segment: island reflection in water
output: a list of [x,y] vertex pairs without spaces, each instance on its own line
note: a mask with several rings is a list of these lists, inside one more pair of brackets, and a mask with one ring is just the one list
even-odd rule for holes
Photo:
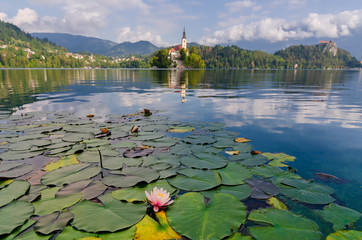
[[113,69],[85,70],[81,69],[27,70],[0,70],[0,109],[13,111],[17,114],[34,111],[74,111],[79,117],[92,113],[102,117],[112,112],[121,114],[132,113],[144,108],[164,111],[170,118],[186,121],[214,121],[223,122],[232,130],[240,132],[242,137],[251,138],[254,149],[264,152],[283,152],[298,157],[292,165],[304,178],[315,179],[315,172],[324,172],[348,180],[348,184],[333,186],[337,191],[337,196],[348,205],[361,211],[362,207],[360,202],[352,199],[362,199],[361,187],[362,179],[361,173],[362,139],[362,106],[361,87],[362,73],[357,71],[319,71],[229,70],[129,70]]

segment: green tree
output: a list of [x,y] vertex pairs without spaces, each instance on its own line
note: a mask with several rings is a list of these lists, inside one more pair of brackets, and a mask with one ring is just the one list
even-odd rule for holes
[[168,56],[168,49],[161,49],[163,50],[158,50],[155,54],[151,59],[150,64],[152,67],[155,66],[159,68],[169,68],[172,62],[170,58]]

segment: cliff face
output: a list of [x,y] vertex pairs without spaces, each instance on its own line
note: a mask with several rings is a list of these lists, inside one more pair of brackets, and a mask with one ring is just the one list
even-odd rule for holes
[[337,45],[336,42],[330,41],[321,41],[320,43],[323,47],[323,53],[328,52],[330,52],[333,56],[337,56],[336,55],[338,51]]

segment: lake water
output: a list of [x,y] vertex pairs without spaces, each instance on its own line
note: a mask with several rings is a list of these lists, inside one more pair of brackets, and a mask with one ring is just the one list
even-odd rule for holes
[[15,114],[36,111],[74,111],[77,116],[84,116],[91,113],[103,117],[110,113],[123,114],[133,113],[146,108],[153,110],[158,110],[176,120],[189,121],[199,121],[224,122],[227,128],[240,132],[240,136],[250,139],[254,149],[264,152],[283,152],[296,157],[296,161],[289,165],[298,170],[298,174],[308,179],[316,179],[315,172],[331,174],[346,181],[342,184],[326,183],[337,191],[336,196],[349,207],[362,211],[362,76],[362,71],[337,71],[297,70],[293,71],[263,70],[143,70],[100,69],[88,70],[79,69],[65,70],[61,69],[49,70],[40,69],[30,70],[9,69],[0,71],[0,112],[9,111]]

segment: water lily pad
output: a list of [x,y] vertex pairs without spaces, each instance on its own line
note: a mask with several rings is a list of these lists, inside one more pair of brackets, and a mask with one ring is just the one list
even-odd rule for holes
[[292,239],[295,240],[299,240],[309,239],[307,240],[319,239],[321,238],[321,234],[318,229],[318,227],[313,221],[292,213],[288,211],[278,209],[270,208],[262,209],[254,210],[248,215],[248,220],[261,224],[265,225],[267,226],[252,226],[248,227],[249,231],[256,239],[265,240],[273,239],[288,240]]
[[252,174],[250,170],[241,164],[239,163],[233,162],[229,162],[227,166],[226,167],[219,170],[218,171],[222,179],[222,184],[225,185],[237,185],[242,184],[244,183],[244,179],[252,178]]
[[103,205],[88,201],[84,201],[78,204],[70,210],[74,215],[74,220],[72,224],[75,228],[89,232],[101,232],[105,231],[112,232],[130,227],[140,221],[144,216],[146,212],[147,205],[143,203],[136,204],[119,201],[112,198],[111,194],[107,194],[100,197],[99,198]]
[[142,142],[143,145],[148,146],[162,148],[166,147],[170,147],[178,143],[178,140],[174,139],[175,138],[164,137],[162,138],[156,139],[152,141],[146,141]]
[[263,153],[262,155],[268,158],[268,160],[270,160],[271,161],[267,164],[271,166],[282,167],[287,167],[289,166],[284,163],[289,162],[296,160],[295,159],[295,157],[288,155],[284,153]]
[[123,154],[124,157],[130,158],[134,158],[147,156],[151,154],[154,150],[152,148],[136,147],[135,148],[127,149]]
[[183,169],[178,172],[182,175],[177,175],[176,177],[170,178],[167,179],[169,183],[177,188],[188,191],[201,191],[210,189],[220,185],[221,183],[221,178],[219,173],[215,171],[209,171],[194,169]]
[[107,176],[102,179],[103,183],[109,186],[120,187],[130,187],[136,185],[136,184],[141,182],[145,182],[149,183],[159,178],[159,173],[155,170],[150,168],[140,167],[126,167],[119,171],[114,171],[112,175]]
[[23,225],[23,224],[26,220],[30,218],[34,211],[34,207],[31,203],[18,201],[13,201],[13,202],[1,208],[0,209],[0,235],[7,234],[11,233],[13,230],[19,226]]
[[154,187],[161,188],[162,188],[171,194],[173,194],[177,189],[168,184],[169,183],[165,180],[158,180],[158,181],[150,183],[143,187],[139,187],[125,188],[118,190],[112,192],[112,197],[119,200],[124,200],[129,202],[140,201],[145,201],[146,199],[145,191],[150,192]]
[[80,193],[76,193],[71,195],[58,197],[44,200],[43,197],[41,199],[34,202],[33,203],[35,210],[34,214],[37,215],[45,215],[50,214],[54,212],[60,211],[75,204],[81,200],[82,196]]
[[50,172],[44,175],[41,180],[43,184],[47,185],[51,185],[62,186],[62,185],[82,180],[91,178],[98,174],[99,173],[101,169],[97,167],[89,167],[92,165],[83,163],[81,164],[77,164],[63,167]]
[[334,191],[330,188],[324,185],[308,181],[301,179],[282,179],[281,183],[290,187],[281,187],[281,193],[287,196],[292,199],[311,204],[326,204],[334,202],[334,198],[330,196]]
[[192,155],[184,157],[180,159],[181,163],[189,167],[201,169],[216,169],[224,167],[228,164],[228,162],[223,156],[215,154],[207,153],[195,153],[194,156]]
[[182,144],[178,144],[170,148],[170,153],[173,153],[179,155],[188,155],[192,153],[190,147],[190,145],[189,144],[181,143]]
[[271,206],[277,209],[286,210],[288,210],[286,205],[281,201],[278,199],[274,197],[271,197],[265,201]]
[[229,194],[234,196],[240,200],[243,200],[251,196],[251,189],[248,184],[240,184],[242,185],[232,186],[220,186],[214,189],[213,189],[206,191],[201,192],[202,195],[208,198],[212,199],[214,194],[217,193],[224,193]]
[[165,136],[163,133],[153,132],[141,132],[143,133],[138,133],[137,136],[131,138],[131,140],[136,141],[144,141],[157,139],[161,138]]
[[70,226],[67,226],[58,236],[57,234],[56,240],[67,240],[71,239],[92,240],[123,240],[132,240],[135,234],[136,228],[137,227],[133,226],[127,229],[115,232],[109,233],[90,233],[83,231],[76,230],[76,229]]
[[271,183],[266,181],[254,178],[249,179],[243,180],[251,186],[252,190],[252,192],[251,197],[257,199],[267,199],[271,196],[273,196],[277,195],[280,191],[278,187]]
[[194,130],[196,128],[189,126],[175,126],[177,127],[172,127],[166,131],[169,131],[167,132],[177,133],[181,133],[190,132]]
[[269,178],[274,176],[279,175],[285,172],[281,169],[280,168],[266,165],[261,165],[263,166],[259,166],[255,167],[252,169],[251,170],[255,175],[264,177]]
[[30,186],[30,185],[27,181],[21,180],[18,180],[14,181],[6,187],[1,190],[0,191],[0,207],[1,207],[20,197],[25,194],[28,190]]
[[82,199],[86,199],[89,200],[99,196],[100,195],[106,191],[107,187],[103,183],[99,181],[87,180],[84,180],[69,184],[63,187],[56,193],[56,197],[63,196],[65,196],[76,193],[81,193],[82,195]]
[[325,240],[349,240],[358,239],[362,239],[362,231],[350,230],[341,230],[343,231],[338,231],[334,233],[329,234]]
[[26,159],[38,156],[44,153],[43,152],[43,151],[7,151],[0,154],[0,159],[6,161],[19,160]]
[[40,217],[34,226],[35,231],[42,234],[47,235],[56,231],[63,230],[68,223],[72,220],[74,216],[71,212],[56,212],[51,214],[42,216]]
[[154,214],[156,215],[158,221],[157,222],[152,218],[147,215],[138,223],[136,225],[136,229],[137,229],[135,234],[134,239],[143,240],[148,240],[171,239],[182,239],[182,237],[170,227],[166,217],[165,211],[160,211]]
[[135,142],[129,141],[123,141],[119,142],[114,144],[113,143],[111,147],[114,148],[133,148],[137,147],[137,144]]
[[133,158],[115,157],[108,157],[103,159],[103,166],[105,169],[114,170],[120,169],[124,166],[131,167],[137,167],[141,165],[143,161],[143,159],[141,158]]
[[237,231],[240,225],[245,221],[246,215],[245,206],[238,199],[231,195],[217,192],[207,205],[205,205],[204,197],[199,193],[187,193],[175,199],[174,203],[170,205],[167,211],[167,216],[171,227],[177,231],[180,234],[192,239],[221,239],[232,234],[232,230]]
[[257,155],[250,155],[248,158],[241,161],[239,162],[242,164],[246,166],[251,167],[262,165],[268,162],[268,158],[267,158],[264,156],[259,154]]
[[12,234],[5,236],[7,237],[2,237],[2,240],[12,240],[17,238],[14,238],[25,230],[32,226],[36,221],[32,220],[33,219],[28,219],[22,226],[17,228],[10,233]]
[[8,163],[6,164],[0,164],[0,179],[15,178],[26,174],[33,170],[33,166],[28,164],[22,163]]
[[338,205],[338,204],[331,203],[327,206],[323,208],[325,209],[321,210],[315,210],[317,213],[319,215],[327,221],[332,223],[333,225],[334,230],[343,230],[346,226],[350,226],[351,225],[355,222],[361,217],[361,213],[358,212],[352,209]]
[[216,142],[216,139],[214,137],[203,135],[199,135],[193,134],[189,136],[182,139],[181,140],[186,143],[191,144],[203,145],[207,144],[211,144]]
[[67,156],[62,158],[55,162],[48,164],[44,167],[44,170],[48,172],[52,171],[61,167],[70,165],[77,164],[79,163],[75,155],[70,155],[72,156]]
[[87,148],[94,148],[102,146],[110,145],[111,144],[108,140],[96,139],[92,139],[90,140],[84,140],[83,142],[87,144]]

